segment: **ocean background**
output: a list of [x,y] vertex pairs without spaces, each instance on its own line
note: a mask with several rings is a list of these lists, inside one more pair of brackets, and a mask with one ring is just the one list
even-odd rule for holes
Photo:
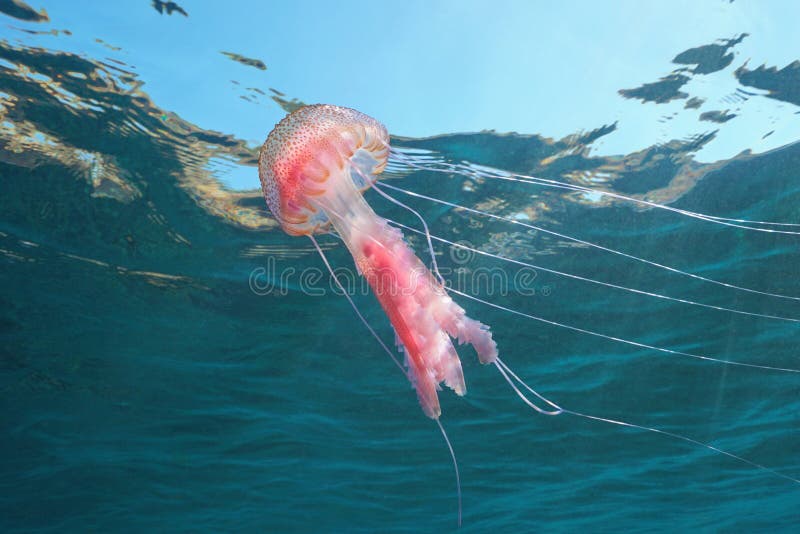
[[[712,445],[790,478],[673,437],[564,414],[550,418],[527,409],[492,366],[480,366],[470,346],[460,349],[468,394],[441,391],[442,419],[458,458],[463,494],[463,532],[680,531],[793,532],[800,521],[800,301],[800,235],[752,230],[800,231],[800,226],[728,226],[622,200],[528,183],[480,178],[476,170],[489,169],[580,185],[719,217],[800,224],[800,39],[768,29],[800,14],[789,4],[705,3],[725,25],[714,37],[680,35],[681,45],[644,59],[633,81],[581,70],[596,61],[590,50],[604,45],[575,33],[564,58],[586,55],[587,65],[570,67],[616,89],[604,93],[591,82],[566,87],[558,72],[536,71],[526,104],[510,93],[487,104],[437,89],[436,80],[423,75],[410,80],[420,107],[413,109],[369,87],[368,79],[391,86],[379,71],[330,86],[301,77],[302,48],[235,50],[237,25],[262,8],[276,27],[292,27],[279,7],[245,2],[229,9],[190,0],[88,6],[87,2],[0,2],[0,530],[4,532],[436,532],[457,531],[456,483],[450,456],[436,424],[424,416],[409,384],[332,286],[310,241],[281,232],[258,191],[257,150],[276,121],[307,101],[352,106],[387,122],[394,147],[425,162],[460,164],[465,173],[425,171],[393,161],[385,178],[387,184],[559,233],[707,278],[792,299],[722,287],[524,226],[393,192],[424,216],[433,235],[536,266],[525,286],[459,286],[460,277],[486,268],[512,279],[521,266],[433,242],[440,266],[457,289],[535,317],[647,345],[787,371],[732,365],[648,349],[570,330],[454,295],[471,316],[491,326],[503,360],[536,390],[569,410],[651,427]],[[568,125],[530,117],[563,104],[541,101],[537,91],[602,92],[605,104],[563,114]],[[390,347],[395,334],[373,295],[356,290],[353,300]],[[548,272],[544,268],[684,300],[781,318],[746,315],[620,290]],[[368,191],[365,198],[381,216],[420,229],[414,215]],[[393,4],[390,36],[411,17],[423,20],[427,8],[449,18],[444,2],[410,13]],[[338,239],[319,237],[331,264],[352,271],[352,260]],[[384,45],[386,73],[403,62],[403,51]],[[325,16],[326,6],[303,2],[304,21]],[[630,4],[604,4],[609,20],[622,18]],[[420,257],[429,261],[424,238],[405,232]],[[625,63],[625,49],[604,54],[609,69]],[[547,3],[514,3],[513,9],[548,10]],[[220,26],[219,36],[198,30],[195,22]],[[575,24],[589,24],[579,6],[573,6]],[[460,25],[452,16],[440,40]],[[263,39],[286,39],[273,29]]]

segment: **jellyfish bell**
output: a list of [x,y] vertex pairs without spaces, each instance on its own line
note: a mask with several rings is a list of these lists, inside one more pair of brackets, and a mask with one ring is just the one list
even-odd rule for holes
[[320,196],[352,200],[354,209],[360,207],[356,197],[350,190],[363,191],[371,186],[362,176],[375,176],[383,171],[388,159],[388,133],[381,123],[355,110],[329,105],[309,105],[301,108],[283,118],[270,133],[260,152],[259,163],[259,177],[268,207],[286,232],[291,235],[308,235],[325,232],[331,221],[327,213],[319,204]]
[[466,393],[463,371],[451,337],[474,346],[482,363],[494,363],[497,358],[497,347],[487,326],[467,316],[464,310],[447,293],[442,282],[433,275],[405,242],[401,231],[373,211],[360,193],[372,186],[387,164],[389,152],[389,137],[386,128],[376,120],[355,110],[331,105],[314,105],[301,108],[288,115],[272,130],[262,148],[259,159],[259,176],[267,204],[284,231],[291,235],[313,236],[334,229],[347,246],[358,270],[367,280],[394,328],[398,346],[405,354],[408,376],[415,388],[423,411],[429,418],[438,419],[441,413],[437,392],[442,382],[461,396]]

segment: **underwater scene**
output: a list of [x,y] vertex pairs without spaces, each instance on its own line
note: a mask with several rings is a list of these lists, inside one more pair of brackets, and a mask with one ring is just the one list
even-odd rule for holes
[[733,532],[796,532],[800,519],[800,35],[800,3],[785,1],[565,2],[456,0],[363,2],[0,0],[0,531],[5,532]]

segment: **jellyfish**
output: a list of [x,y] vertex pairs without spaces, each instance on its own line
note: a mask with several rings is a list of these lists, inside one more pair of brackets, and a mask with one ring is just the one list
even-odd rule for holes
[[[800,480],[713,445],[674,432],[568,409],[539,393],[500,359],[497,345],[488,326],[470,317],[451,295],[480,302],[495,309],[584,334],[675,356],[779,372],[800,373],[797,369],[722,359],[687,351],[661,347],[547,319],[448,287],[436,264],[432,241],[466,249],[478,254],[613,289],[724,312],[799,323],[800,319],[739,309],[661,294],[559,271],[465,245],[431,234],[421,214],[389,193],[400,194],[542,232],[608,253],[622,256],[674,274],[744,292],[797,301],[797,297],[740,286],[679,269],[538,226],[527,221],[501,216],[378,181],[378,177],[386,168],[391,154],[396,164],[407,168],[487,179],[505,180],[604,196],[613,200],[636,203],[655,209],[662,209],[710,223],[759,232],[800,235],[794,224],[716,217],[575,184],[420,157],[390,148],[388,131],[380,122],[353,109],[329,105],[311,105],[300,108],[283,118],[268,135],[259,155],[259,175],[267,206],[286,234],[309,237],[332,276],[362,322],[413,385],[423,412],[438,424],[453,460],[458,491],[459,524],[461,520],[461,489],[455,452],[440,421],[441,409],[438,396],[442,383],[460,396],[467,394],[464,374],[453,341],[473,346],[481,363],[493,365],[515,393],[529,408],[541,414],[555,416],[564,414],[659,434],[699,446],[800,485]],[[358,272],[365,278],[394,329],[397,347],[406,360],[401,364],[342,287],[316,238],[317,234],[331,234],[339,238],[350,252]],[[422,230],[378,216],[361,194],[371,188],[392,203],[408,210],[420,221]],[[430,254],[430,270],[405,241],[401,228],[424,237]]]
[[359,272],[368,281],[396,332],[399,347],[404,351],[409,377],[415,388],[423,411],[430,418],[437,419],[441,413],[437,390],[442,382],[460,396],[467,392],[460,361],[450,338],[473,345],[482,363],[493,363],[497,357],[497,347],[487,326],[467,316],[464,310],[447,294],[441,281],[436,279],[405,242],[401,232],[375,213],[362,197],[361,192],[372,185],[373,179],[386,166],[388,155],[388,133],[381,123],[355,110],[327,105],[306,106],[289,115],[274,128],[264,145],[259,158],[259,174],[267,203],[285,231],[291,235],[313,235],[333,228],[345,243]]

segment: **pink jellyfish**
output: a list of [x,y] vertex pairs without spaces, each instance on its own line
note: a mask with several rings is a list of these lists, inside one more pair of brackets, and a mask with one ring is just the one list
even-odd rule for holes
[[[461,519],[460,484],[455,454],[439,419],[441,412],[437,392],[442,382],[462,396],[466,390],[461,364],[450,338],[473,345],[481,363],[492,363],[520,398],[531,408],[545,415],[565,414],[656,433],[709,449],[798,484],[799,480],[706,443],[668,431],[568,410],[537,393],[501,361],[489,327],[467,316],[464,310],[449,296],[432,254],[433,275],[404,241],[402,233],[373,211],[360,193],[371,187],[389,200],[410,210],[422,221],[429,247],[432,253],[431,236],[419,213],[380,190],[376,177],[384,170],[390,153],[388,132],[381,123],[355,110],[331,105],[312,105],[294,111],[277,124],[262,147],[259,159],[259,176],[267,204],[285,232],[291,235],[306,235],[311,239],[332,275],[333,271],[313,235],[334,232],[346,243],[358,270],[367,280],[394,328],[398,347],[404,352],[407,372],[350,300],[358,316],[415,387],[423,412],[437,422],[453,459],[459,498],[459,524]],[[458,294],[511,313],[639,347],[730,364],[793,372],[800,371],[727,361],[651,346],[549,321],[454,291]],[[523,390],[545,403],[548,408],[538,406]],[[675,210],[667,206],[653,205],[662,208]]]
[[463,396],[466,390],[461,364],[450,337],[473,345],[482,363],[493,363],[497,357],[496,345],[487,326],[466,316],[465,311],[447,294],[441,281],[434,277],[404,241],[401,232],[375,213],[362,197],[361,192],[373,185],[374,177],[384,169],[389,155],[387,130],[381,123],[355,110],[328,105],[315,105],[302,108],[284,118],[268,136],[259,157],[259,175],[267,203],[284,230],[291,235],[309,235],[329,232],[332,226],[345,243],[353,257],[358,270],[368,281],[395,330],[399,346],[405,354],[409,377],[415,388],[424,413],[435,420],[441,415],[437,392],[441,382]]

